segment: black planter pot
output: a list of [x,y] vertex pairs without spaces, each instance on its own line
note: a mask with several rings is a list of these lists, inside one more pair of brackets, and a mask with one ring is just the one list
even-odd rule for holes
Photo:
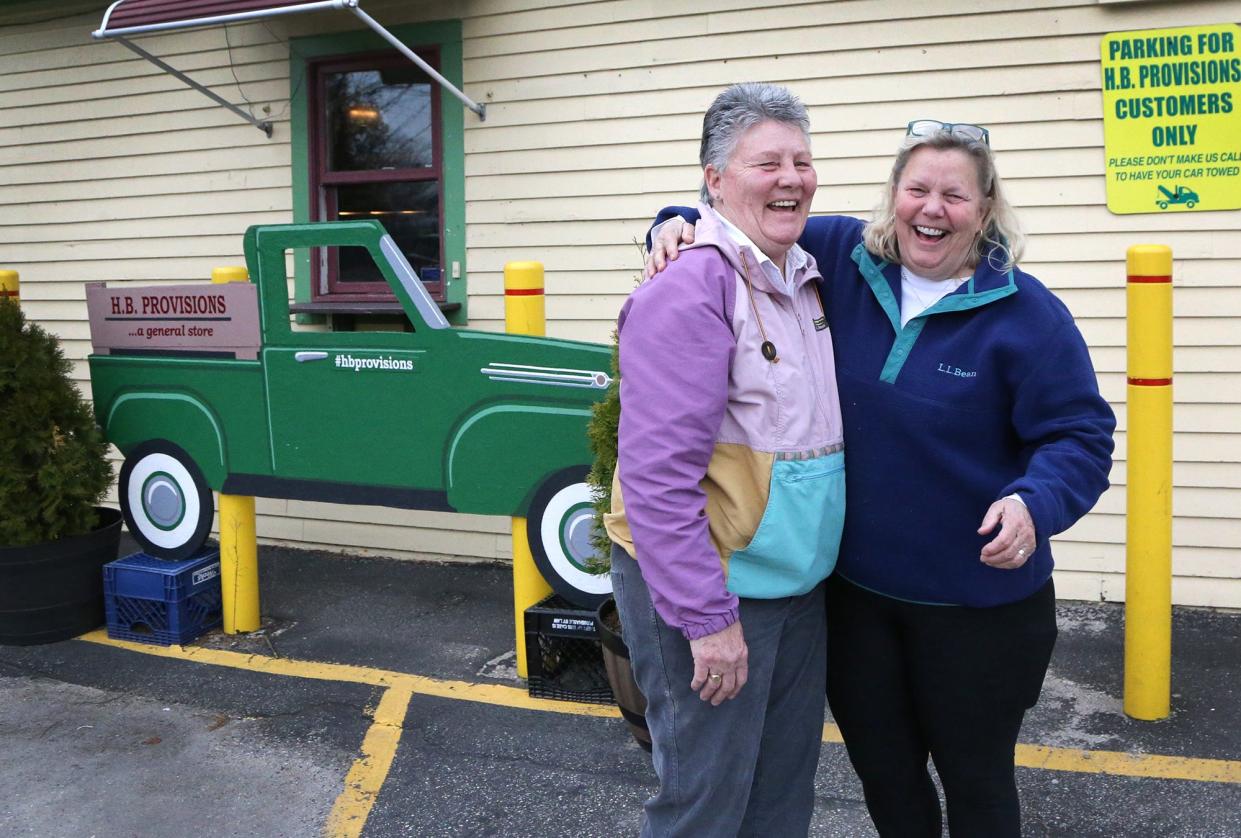
[[97,527],[89,533],[39,544],[19,547],[0,546],[0,645],[29,645],[54,642],[74,637],[102,625],[104,621],[102,566],[117,558],[123,518],[118,510],[97,506]]
[[652,748],[652,741],[645,717],[646,701],[633,676],[628,649],[622,636],[615,600],[610,597],[597,608],[595,622],[600,639],[607,677],[616,703],[634,738],[641,747],[650,752]]

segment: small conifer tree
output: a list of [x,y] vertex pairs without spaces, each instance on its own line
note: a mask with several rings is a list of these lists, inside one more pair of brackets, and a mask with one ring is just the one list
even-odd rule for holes
[[[611,542],[603,526],[603,515],[610,511],[613,479],[618,459],[618,437],[620,410],[619,334],[615,329],[612,333],[611,375],[612,380],[603,400],[593,405],[587,433],[590,447],[594,457],[587,481],[591,488],[594,500],[595,524],[592,534],[592,541],[596,549],[592,569],[605,573],[610,567]],[[634,239],[640,262],[645,265],[647,250],[644,243]],[[635,287],[642,283],[644,274],[640,273],[633,278]]]
[[0,300],[0,546],[23,546],[86,533],[96,526],[95,506],[109,487],[113,473],[106,457],[107,447],[95,423],[92,411],[70,379],[71,365],[63,354],[55,337],[36,324],[26,320],[16,302]]
[[595,524],[592,534],[592,541],[595,547],[595,560],[592,564],[601,572],[608,569],[611,544],[609,537],[603,527],[603,515],[610,511],[612,484],[617,461],[617,443],[620,409],[619,384],[618,338],[614,330],[612,337],[611,383],[603,400],[592,406],[592,415],[588,425],[588,439],[594,457],[587,481],[592,490],[595,512]]

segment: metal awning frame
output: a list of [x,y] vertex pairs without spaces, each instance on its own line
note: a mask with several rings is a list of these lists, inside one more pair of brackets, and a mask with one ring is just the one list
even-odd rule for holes
[[359,0],[327,0],[199,18],[158,23],[107,30],[111,12],[125,0],[115,0],[105,13],[100,28],[91,34],[96,40],[114,40],[194,89],[202,93],[261,130],[270,138],[272,134],[271,121],[261,121],[246,111],[130,41],[129,36],[234,23],[292,14],[328,10],[348,10],[368,27],[405,56],[484,121],[486,106],[472,100],[360,7]]

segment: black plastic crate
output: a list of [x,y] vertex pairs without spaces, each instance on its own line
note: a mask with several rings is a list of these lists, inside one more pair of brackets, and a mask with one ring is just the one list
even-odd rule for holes
[[594,612],[578,608],[554,594],[525,611],[526,658],[529,693],[532,697],[590,703],[611,704],[613,700],[594,623]]

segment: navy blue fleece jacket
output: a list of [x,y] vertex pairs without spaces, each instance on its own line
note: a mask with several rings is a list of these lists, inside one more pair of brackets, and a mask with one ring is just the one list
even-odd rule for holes
[[[1035,278],[1018,269],[1004,270],[984,260],[970,280],[902,328],[900,324],[900,270],[864,250],[861,221],[847,217],[811,217],[799,244],[816,259],[823,277],[822,296],[833,334],[848,467],[846,522],[836,573],[872,591],[911,601],[985,607],[1022,600],[1045,584],[1054,566],[1048,538],[1068,528],[1091,508],[1108,485],[1115,417],[1100,393],[1085,343],[1065,305]],[[1027,503],[1039,539],[1035,552],[1020,570],[1001,570],[982,564],[979,551],[994,535],[976,534],[983,516],[993,501],[1015,492]],[[694,210],[671,207],[660,213],[659,222],[675,214],[696,221]]]

